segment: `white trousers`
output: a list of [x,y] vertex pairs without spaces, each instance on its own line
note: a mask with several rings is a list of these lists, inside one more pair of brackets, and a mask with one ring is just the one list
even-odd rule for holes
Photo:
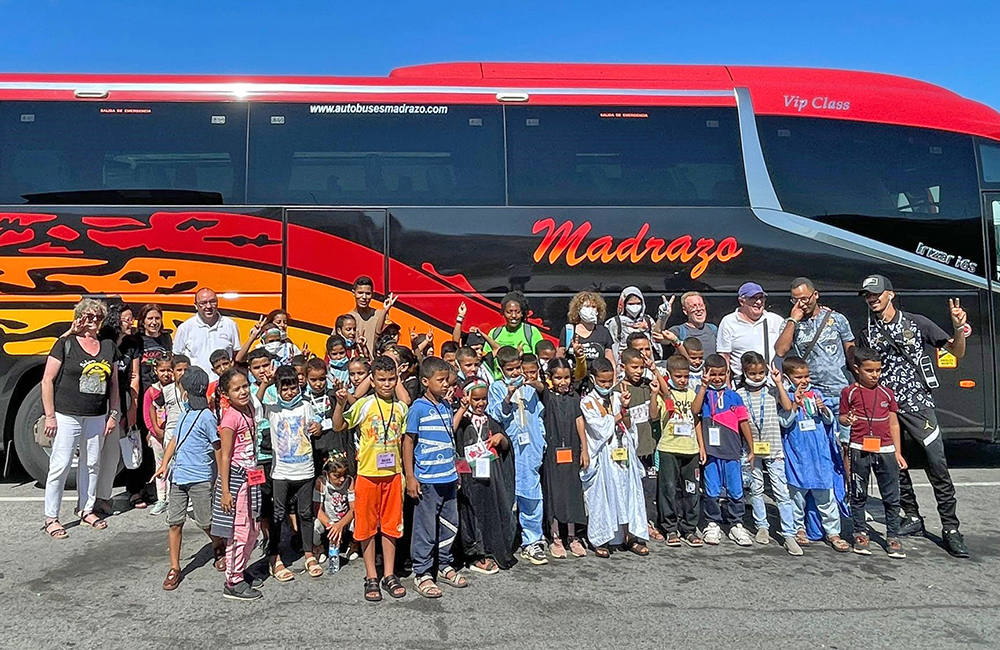
[[106,437],[102,436],[99,469],[97,480],[96,498],[104,500],[110,500],[112,495],[114,481],[118,472],[119,464],[121,457],[121,449],[119,441],[121,437],[121,426],[116,426],[114,431]]
[[77,484],[78,498],[78,509],[87,514],[92,511],[95,502],[102,444],[107,419],[107,415],[93,416],[80,416],[66,415],[56,412],[57,431],[52,443],[49,471],[45,487],[45,517],[50,518],[58,518],[66,481],[71,470],[75,450],[79,447],[79,460]]

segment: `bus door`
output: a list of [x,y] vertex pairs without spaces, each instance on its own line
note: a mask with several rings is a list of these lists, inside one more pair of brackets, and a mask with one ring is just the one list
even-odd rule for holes
[[[988,274],[990,285],[990,326],[992,334],[993,347],[991,356],[992,368],[987,368],[987,373],[996,378],[1000,370],[1000,348],[997,344],[1000,339],[1000,192],[988,192],[983,194],[984,200],[984,214],[986,218],[986,233],[988,244],[987,262],[989,267]],[[987,409],[993,412],[993,424],[994,440],[998,439],[996,425],[1000,416],[1000,408],[997,403],[1000,396],[994,387],[992,405]]]
[[325,352],[325,340],[333,330],[336,317],[354,309],[352,285],[357,276],[366,275],[373,279],[376,298],[373,306],[378,306],[378,298],[387,292],[387,262],[384,254],[387,211],[382,209],[290,208],[285,210],[285,239],[284,306],[290,316],[290,339],[299,345],[308,343],[310,351],[322,358]]

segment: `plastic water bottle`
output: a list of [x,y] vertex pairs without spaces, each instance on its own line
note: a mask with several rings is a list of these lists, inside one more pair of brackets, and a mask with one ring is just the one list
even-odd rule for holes
[[340,568],[340,556],[339,547],[331,546],[328,558],[328,574],[336,574]]

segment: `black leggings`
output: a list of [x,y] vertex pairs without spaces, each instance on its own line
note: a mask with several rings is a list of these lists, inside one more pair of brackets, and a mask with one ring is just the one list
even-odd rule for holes
[[289,513],[289,505],[295,499],[298,528],[303,550],[311,552],[313,539],[313,502],[314,478],[299,480],[273,479],[273,513],[272,526],[268,540],[268,555],[273,556],[278,555],[281,536],[281,525]]

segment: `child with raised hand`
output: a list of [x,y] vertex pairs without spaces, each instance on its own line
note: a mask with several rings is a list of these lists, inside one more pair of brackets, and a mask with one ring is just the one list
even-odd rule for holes
[[591,361],[591,376],[593,387],[581,400],[582,419],[577,422],[588,445],[587,463],[581,462],[581,476],[588,513],[588,535],[598,557],[607,558],[610,554],[609,545],[623,546],[637,555],[648,556],[648,526],[642,486],[642,467],[636,453],[638,437],[629,413],[632,396],[628,382],[620,383],[621,393],[614,391],[616,382],[614,365],[606,357],[600,357]]
[[782,382],[781,373],[775,366],[771,367],[771,382],[768,382],[768,368],[762,355],[750,350],[741,359],[743,379],[737,391],[747,408],[753,441],[754,461],[743,464],[744,483],[749,486],[751,507],[756,527],[755,541],[759,544],[768,544],[770,540],[769,528],[764,498],[764,473],[765,467],[771,484],[773,499],[779,512],[783,544],[789,554],[795,556],[802,555],[802,550],[795,538],[794,508],[789,495],[778,410],[779,406],[786,412],[791,410],[791,403],[785,391],[780,389]]
[[355,502],[354,481],[350,475],[347,456],[334,451],[325,462],[315,482],[313,498],[313,503],[316,514],[313,529],[313,554],[317,557],[322,555],[324,546],[330,545],[329,563],[340,563],[339,550],[354,519]]
[[394,574],[386,573],[380,585],[376,570],[374,537],[381,531],[383,562],[386,571],[392,571],[395,566],[396,542],[404,532],[402,511],[403,497],[401,455],[401,441],[406,429],[407,405],[396,397],[398,377],[396,363],[390,358],[382,355],[372,365],[374,394],[361,397],[345,412],[348,396],[347,388],[340,388],[335,392],[336,402],[333,419],[335,431],[357,427],[359,431],[358,462],[355,509],[355,537],[362,545],[366,574],[364,585],[365,599],[371,602],[382,601],[381,588],[385,588],[393,598],[401,598],[406,595],[406,590]]
[[[754,464],[753,439],[750,430],[748,413],[742,399],[734,390],[728,388],[729,371],[726,359],[717,353],[705,359],[703,379],[691,407],[694,413],[700,414],[702,426],[696,430],[703,473],[702,514],[708,522],[703,534],[704,542],[711,545],[719,545],[722,535],[720,524],[730,525],[729,538],[739,546],[753,546],[752,538],[743,526],[742,521],[745,511],[741,459],[746,448],[746,462]],[[723,511],[719,502],[723,487],[727,495],[727,508]]]
[[461,475],[459,493],[460,532],[464,556],[471,561],[470,570],[487,575],[512,567],[517,561],[513,554],[520,544],[517,535],[517,520],[513,514],[515,501],[514,470],[511,443],[498,422],[487,416],[488,384],[482,379],[472,375],[463,386],[463,396],[453,422],[456,433],[456,450],[462,457],[457,466]]
[[843,389],[840,398],[839,420],[842,425],[850,427],[851,509],[854,527],[854,553],[870,556],[868,527],[865,516],[870,474],[874,472],[885,514],[886,532],[886,550],[890,558],[906,558],[898,536],[900,500],[899,471],[908,467],[901,452],[897,402],[893,391],[880,384],[882,362],[878,352],[869,348],[854,348],[853,369],[857,382]]
[[459,344],[451,340],[443,342],[440,347],[440,354],[442,359],[451,366],[453,370],[457,373],[459,369],[456,357]]
[[327,365],[320,359],[315,357],[308,360],[306,365],[307,385],[303,393],[303,398],[312,408],[316,419],[319,423],[321,431],[312,441],[315,468],[318,476],[330,453],[337,448],[337,436],[333,429],[332,415],[334,399],[332,391],[327,389]]
[[654,436],[659,432],[656,449],[658,460],[657,483],[657,525],[666,535],[666,545],[676,547],[686,543],[689,547],[703,547],[703,542],[697,531],[699,509],[698,468],[700,459],[697,430],[701,427],[691,407],[696,395],[689,382],[689,360],[677,353],[666,360],[668,392],[664,395],[658,382],[651,385],[654,396],[650,403],[650,420],[660,425],[653,428]]
[[794,519],[797,531],[795,538],[799,546],[810,543],[806,535],[804,519],[808,496],[811,496],[820,515],[823,531],[830,545],[838,552],[848,552],[851,546],[840,537],[840,513],[834,490],[834,481],[842,480],[836,475],[833,457],[834,449],[840,449],[835,437],[828,429],[834,422],[832,411],[825,405],[823,395],[812,387],[809,366],[800,357],[790,356],[783,360],[782,370],[792,385],[788,391],[790,409],[783,408],[778,412],[782,430],[787,480],[794,508]]
[[315,472],[311,439],[321,434],[321,425],[310,403],[305,401],[299,388],[297,374],[291,366],[279,366],[275,374],[276,401],[264,403],[265,413],[269,421],[273,456],[272,470],[275,532],[270,536],[268,552],[271,576],[280,582],[290,581],[295,577],[283,564],[279,554],[280,526],[290,512],[291,503],[296,503],[297,526],[305,556],[305,569],[312,578],[322,576],[323,570],[311,551],[313,519],[312,500]]
[[455,448],[452,410],[445,401],[448,390],[449,365],[438,357],[427,357],[420,363],[420,381],[425,390],[424,395],[413,402],[408,411],[405,437],[403,441],[403,455],[407,495],[415,500],[410,548],[416,589],[425,598],[438,598],[443,595],[435,581],[433,571],[436,559],[439,579],[456,588],[466,588],[469,582],[453,566],[452,546],[458,534],[459,523],[457,502],[458,474],[455,464]]
[[522,530],[522,557],[535,565],[548,564],[542,540],[543,506],[540,473],[545,445],[545,435],[542,419],[544,409],[536,389],[525,384],[520,353],[512,346],[503,346],[496,351],[496,360],[501,378],[489,387],[487,414],[502,425],[514,449],[516,486],[515,493],[519,518]]
[[[154,375],[158,381],[148,388],[143,396],[143,416],[148,433],[147,441],[153,452],[155,465],[160,467],[163,459],[166,445],[164,428],[167,420],[166,407],[156,405],[157,398],[161,397],[164,388],[173,384],[173,366],[170,354],[166,352],[162,352],[154,359],[153,364]],[[157,494],[157,502],[149,511],[151,515],[156,516],[166,512],[168,504],[169,481],[166,474],[159,477],[154,477]]]
[[549,551],[554,559],[567,558],[567,546],[572,556],[581,557],[586,556],[586,547],[580,539],[588,521],[579,470],[587,457],[587,444],[580,425],[583,416],[580,407],[580,396],[573,390],[572,369],[570,362],[564,358],[553,358],[548,365],[550,387],[541,393],[544,407],[544,425],[546,444],[542,470],[543,500],[546,520],[549,524],[551,540]]
[[[180,419],[179,435],[172,438],[160,458],[155,475],[157,481],[166,481],[168,474],[172,473],[170,506],[167,515],[170,568],[162,586],[167,592],[176,589],[182,578],[180,559],[183,526],[190,506],[192,519],[211,539],[217,564],[221,559],[224,567],[225,545],[223,540],[212,536],[210,529],[212,517],[212,483],[215,476],[220,447],[216,419],[209,409],[205,393],[208,383],[208,375],[199,368],[192,368],[182,379],[190,408]],[[165,496],[163,503],[169,502]]]
[[260,510],[260,484],[264,482],[263,472],[257,465],[255,446],[255,421],[247,377],[238,369],[232,368],[219,377],[220,391],[228,397],[228,405],[219,422],[220,454],[212,515],[211,534],[226,540],[224,597],[237,600],[254,600],[261,597],[261,593],[246,578],[245,573],[258,531],[257,521]]

